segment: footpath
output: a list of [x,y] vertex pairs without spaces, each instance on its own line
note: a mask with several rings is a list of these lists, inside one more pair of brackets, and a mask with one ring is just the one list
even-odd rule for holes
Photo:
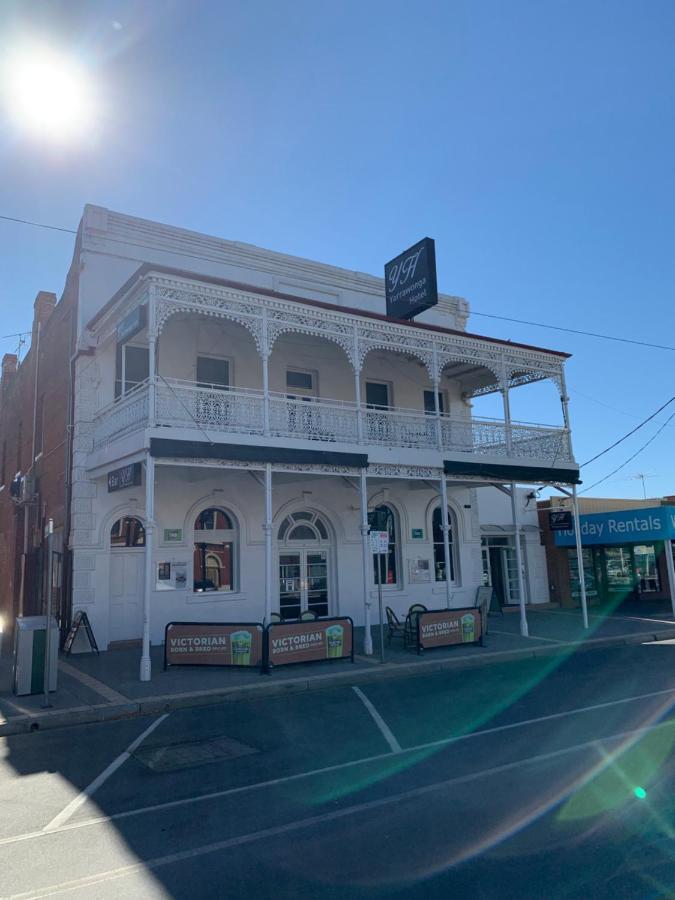
[[399,639],[385,645],[385,662],[380,661],[379,626],[373,628],[374,655],[363,654],[363,629],[355,629],[355,662],[337,661],[276,667],[270,676],[255,670],[224,668],[173,668],[163,671],[163,646],[152,647],[152,681],[139,682],[140,647],[133,647],[94,654],[63,656],[59,659],[58,690],[50,696],[50,706],[43,709],[44,695],[16,696],[11,691],[12,664],[11,651],[6,640],[0,656],[0,736],[114,719],[157,714],[179,708],[266,697],[292,691],[318,690],[338,686],[519,661],[535,657],[568,656],[582,651],[656,641],[675,641],[675,619],[663,610],[605,615],[591,611],[589,630],[585,631],[578,610],[539,610],[528,609],[529,637],[521,637],[517,611],[489,617],[486,646],[457,646],[426,651],[423,655],[403,648]]

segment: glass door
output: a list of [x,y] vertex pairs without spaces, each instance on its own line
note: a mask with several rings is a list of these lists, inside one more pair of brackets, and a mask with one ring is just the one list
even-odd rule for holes
[[327,551],[315,551],[302,549],[295,552],[280,554],[279,612],[284,619],[298,618],[302,612],[309,610],[320,616],[328,616],[328,574]]
[[328,586],[327,551],[305,551],[306,565],[305,569],[306,575],[305,579],[306,589],[306,608],[316,613],[317,616],[328,616]]
[[302,554],[298,552],[281,554],[279,568],[280,578],[279,611],[282,618],[287,619],[298,618],[301,611],[302,602],[301,581],[301,570]]

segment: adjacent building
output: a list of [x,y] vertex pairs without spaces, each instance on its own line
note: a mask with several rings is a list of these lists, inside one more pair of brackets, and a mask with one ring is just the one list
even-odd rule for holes
[[[604,604],[615,607],[627,601],[657,604],[675,612],[675,574],[673,562],[673,541],[675,537],[675,496],[641,500],[586,498],[579,499],[584,578],[589,606]],[[578,606],[580,601],[580,581],[573,526],[566,530],[551,530],[549,512],[571,508],[568,500],[553,499],[539,502],[540,525],[545,542],[551,597],[565,606]]]
[[[87,206],[81,221],[67,291],[49,316],[70,316],[71,332],[60,336],[59,402],[49,400],[50,376],[38,394],[69,461],[61,492],[62,515],[43,478],[34,485],[35,543],[45,516],[59,515],[72,572],[67,591],[72,610],[86,610],[101,648],[144,637],[142,677],[149,677],[148,641],[161,642],[169,621],[268,621],[272,611],[291,618],[304,611],[352,616],[357,624],[368,622],[376,594],[376,569],[368,545],[369,518],[389,533],[389,551],[379,562],[386,603],[401,615],[416,600],[432,607],[471,605],[504,536],[518,547],[518,512],[510,535],[480,530],[478,490],[498,492],[492,485],[577,483],[578,473],[571,446],[564,375],[565,353],[490,338],[467,332],[468,304],[461,298],[441,294],[438,305],[407,322],[385,316],[383,279]],[[551,410],[564,410],[564,423],[546,428],[511,421],[509,394],[542,379],[552,382]],[[501,560],[508,573],[505,602],[546,600],[516,565],[515,582],[508,552]],[[0,496],[2,515],[14,520],[2,565],[10,566],[26,504]],[[474,399],[491,392],[503,397],[503,418],[482,420],[471,413]],[[36,456],[11,458],[5,480],[38,471]],[[30,353],[17,372],[3,373],[3,385],[23,376],[30,383]],[[3,441],[17,440],[11,418],[3,412]],[[5,603],[12,613],[19,609],[15,579]]]

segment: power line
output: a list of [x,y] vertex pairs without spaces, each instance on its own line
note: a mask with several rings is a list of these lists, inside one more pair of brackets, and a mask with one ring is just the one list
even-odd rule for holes
[[[471,309],[471,315],[551,330],[596,338],[610,341],[675,352],[674,346],[660,344],[578,329],[537,322],[481,312]],[[70,229],[10,216],[0,215],[1,220],[72,234],[78,234],[77,230]],[[109,241],[145,249],[157,250],[158,248],[148,244],[107,236]],[[181,253],[183,257],[212,262],[211,258],[192,253]]]
[[73,234],[77,234],[76,230],[65,228],[63,227],[45,224],[23,219],[4,215],[0,215],[0,219],[16,223],[62,232]]
[[494,314],[480,313],[471,308],[470,315],[485,317],[504,321],[579,335],[594,337],[600,339],[636,345],[649,348],[671,351],[675,352],[675,347],[631,339],[600,333],[536,322],[507,317]]
[[617,446],[640,429],[657,415],[671,403],[675,400],[675,395],[674,395],[653,413],[639,424],[608,447],[603,450],[587,461],[581,464],[580,468],[593,462]]
[[665,428],[675,416],[675,411],[664,421],[654,435],[628,459],[614,470],[579,493],[586,493],[596,487],[600,484],[606,481],[626,466],[632,461],[652,443]]
[[9,339],[15,337],[22,337],[32,333],[29,331],[25,331],[27,332],[23,332],[6,335],[0,337],[0,340]]

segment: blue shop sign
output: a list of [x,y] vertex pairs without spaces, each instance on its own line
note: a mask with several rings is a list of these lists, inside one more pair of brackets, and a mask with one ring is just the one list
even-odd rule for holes
[[[581,539],[583,546],[639,543],[675,539],[675,506],[660,506],[651,508],[642,508],[584,515],[580,516]],[[567,530],[554,532],[555,544],[562,547],[575,545],[575,532],[574,528]]]

